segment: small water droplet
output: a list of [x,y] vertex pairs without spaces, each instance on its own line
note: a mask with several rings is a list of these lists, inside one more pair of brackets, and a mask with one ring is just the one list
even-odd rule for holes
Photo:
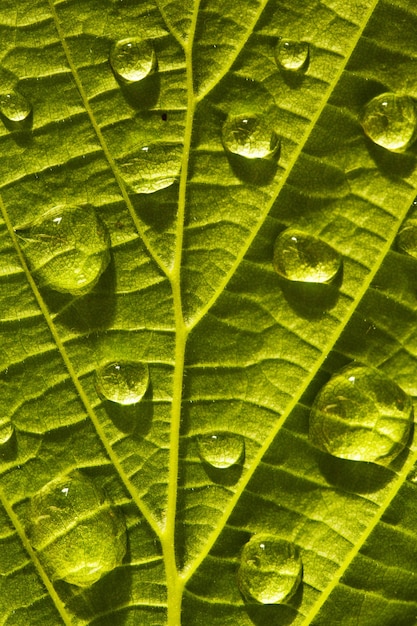
[[135,193],[144,193],[148,194],[161,190],[170,186],[178,179],[181,166],[182,149],[178,144],[154,143],[153,144],[145,145],[135,152],[128,161],[123,162],[119,165],[122,176],[125,181]]
[[417,219],[407,219],[404,223],[398,234],[397,239],[397,246],[400,251],[412,257],[417,258]]
[[336,457],[350,460],[388,464],[403,450],[409,438],[413,417],[413,410],[411,398],[393,381],[377,370],[357,364],[346,367],[334,375],[321,390],[315,400],[311,411],[310,428],[310,439],[314,445]]
[[240,590],[247,600],[254,600],[262,604],[279,604],[288,600],[296,593],[302,578],[302,563],[298,548],[292,543],[268,534],[255,534],[243,548],[240,565],[238,572],[238,583]]
[[106,498],[104,492],[89,479],[74,471],[70,476],[54,480],[47,484],[36,494],[32,497],[29,510],[29,534],[32,543],[47,573],[53,580],[60,579],[72,584],[82,587],[90,586],[105,574],[120,565],[126,551],[126,530],[123,518]]
[[48,211],[38,219],[27,225],[16,227],[15,231],[22,241],[22,247],[27,257],[31,268],[36,274],[44,285],[61,292],[81,295],[90,291],[106,268],[110,260],[109,237],[106,228],[92,207],[86,206],[66,206],[62,205]]
[[8,417],[2,417],[0,420],[0,446],[8,442],[12,436],[14,432],[14,427],[12,423]]
[[108,400],[119,404],[126,405],[134,404],[140,401],[148,388],[149,382],[149,369],[147,364],[143,362],[121,361],[107,363],[100,367],[96,372],[96,387],[99,394]]
[[31,113],[32,109],[31,105],[25,97],[17,91],[14,90],[7,93],[0,94],[0,111],[9,121],[18,123],[26,120]]
[[397,95],[389,92],[381,94],[369,101],[365,107],[361,122],[364,131],[369,138],[375,143],[390,151],[403,151],[413,142],[416,136],[417,122],[417,110],[413,99],[406,95]]
[[201,459],[212,467],[223,469],[228,468],[240,462],[244,455],[245,445],[243,437],[226,432],[219,432],[217,433],[201,435],[197,438],[199,452]]
[[140,81],[147,77],[155,69],[156,63],[156,56],[155,51],[150,41],[137,38],[127,38],[118,41],[113,44],[110,53],[110,63],[117,77],[128,82],[135,82]]
[[309,46],[307,42],[282,39],[277,44],[275,51],[275,57],[277,64],[287,71],[295,72],[304,69],[308,63],[309,55]]
[[273,264],[276,271],[281,277],[291,281],[310,283],[328,283],[336,277],[341,267],[341,255],[325,242],[311,235],[289,227],[278,235],[274,245]]
[[248,159],[259,159],[271,157],[276,154],[280,146],[280,141],[274,129],[264,116],[245,114],[234,116],[229,116],[225,122],[222,129],[222,137],[224,148],[229,152]]

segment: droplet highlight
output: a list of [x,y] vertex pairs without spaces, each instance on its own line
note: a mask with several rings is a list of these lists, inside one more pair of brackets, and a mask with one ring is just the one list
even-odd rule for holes
[[182,149],[178,144],[160,143],[155,143],[143,146],[127,159],[119,164],[123,179],[134,193],[141,193],[150,194],[166,188],[173,184],[178,180],[181,167]]
[[34,549],[38,552],[40,560],[48,575],[54,580],[60,579],[80,587],[87,587],[93,584],[105,574],[121,564],[126,551],[126,527],[121,513],[112,506],[101,489],[77,471],[69,476],[51,481],[32,497],[29,509],[29,535]]
[[265,604],[279,604],[288,601],[296,592],[302,580],[302,563],[298,548],[292,543],[268,534],[255,534],[243,548],[238,574],[238,585],[241,592],[247,600]]
[[286,71],[295,72],[305,69],[308,63],[309,57],[309,46],[307,42],[284,39],[280,39],[277,44],[275,50],[275,59],[277,64]]
[[142,80],[152,73],[156,66],[156,56],[154,48],[150,41],[137,38],[127,38],[118,41],[113,44],[110,53],[110,62],[114,72],[119,79],[128,82],[136,82]]
[[393,381],[377,370],[354,363],[335,374],[321,390],[315,400],[311,412],[309,434],[310,439],[315,446],[336,457],[356,461],[371,462],[388,465],[404,448],[409,438],[413,420],[413,410],[411,398]]
[[241,114],[243,115],[229,116],[226,120],[222,129],[222,138],[224,147],[228,152],[238,155],[247,159],[261,159],[274,156],[278,151],[280,147],[280,143],[279,138],[272,126],[264,116]]
[[290,281],[309,283],[329,283],[335,278],[341,268],[342,258],[340,254],[325,242],[307,233],[295,229],[289,228],[280,233],[275,242],[273,254],[273,265],[276,272],[283,278]]
[[22,243],[22,247],[32,270],[43,285],[60,292],[76,295],[82,295],[90,291],[97,282],[110,261],[110,242],[108,233],[104,225],[92,207],[61,205],[48,211],[38,219],[26,225],[16,227],[15,231]]
[[410,97],[406,95],[397,95],[389,92],[381,94],[373,99],[365,106],[361,121],[363,129],[366,134],[373,142],[390,151],[403,151],[413,143],[416,137],[417,123],[417,112],[414,100]]
[[122,361],[108,363],[99,368],[96,372],[96,386],[98,394],[106,399],[122,405],[131,405],[139,402],[143,397],[149,385],[149,369],[147,363],[142,362]]
[[28,119],[32,111],[32,107],[28,100],[23,95],[17,91],[14,90],[7,93],[0,94],[0,111],[9,122],[20,123]]
[[197,440],[198,444],[198,449],[200,457],[203,461],[212,467],[220,469],[230,468],[240,462],[244,458],[245,447],[244,438],[239,435],[226,432],[220,432],[208,434],[200,435]]
[[417,259],[417,219],[407,219],[404,223],[398,234],[397,239],[397,246],[399,251]]

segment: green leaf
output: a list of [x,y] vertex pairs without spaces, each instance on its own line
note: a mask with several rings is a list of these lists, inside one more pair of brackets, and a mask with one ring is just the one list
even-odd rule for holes
[[[315,447],[309,439],[309,411],[318,392],[334,373],[353,360],[382,371],[414,399],[417,395],[417,259],[400,252],[396,237],[406,217],[416,214],[417,162],[415,144],[400,152],[390,152],[367,138],[361,125],[364,106],[385,91],[417,98],[417,11],[412,0],[251,0],[198,2],[170,0],[3,0],[0,9],[0,403],[0,623],[8,626],[45,625],[241,626],[298,625],[411,626],[417,619],[416,448],[414,432],[397,458],[384,465],[339,459]],[[239,568],[243,547],[255,535],[293,543],[303,565],[303,579],[294,595],[280,604],[261,604],[239,588]],[[343,258],[343,269],[330,285],[297,285],[278,276],[273,267],[274,240],[288,226],[328,243]],[[64,567],[55,570],[45,558],[48,532],[62,501],[46,511],[34,508],[47,484],[60,485],[75,477],[92,498],[72,505],[60,522]],[[103,397],[95,371],[118,361],[140,362],[150,381],[140,402],[125,405]],[[141,81],[128,83],[114,73],[108,57],[115,41],[131,38],[147,39],[156,53],[156,67]],[[271,154],[264,158],[245,158],[231,150],[221,133],[226,121],[238,135],[249,121],[271,136]],[[79,551],[80,567],[101,536],[104,542],[118,541],[101,576],[65,577]],[[277,65],[275,47],[289,39],[309,43],[308,59],[298,72]],[[45,215],[59,220],[64,207],[81,207],[89,216],[89,228],[43,229]],[[60,273],[77,272],[81,257],[93,274],[86,289],[63,288]],[[217,466],[210,455],[219,442],[224,448]],[[42,526],[34,541],[33,526]],[[103,249],[110,242],[111,260]]]

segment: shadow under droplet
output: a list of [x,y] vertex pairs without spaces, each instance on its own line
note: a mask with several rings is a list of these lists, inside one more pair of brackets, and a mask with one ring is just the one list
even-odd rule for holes
[[227,156],[231,167],[235,175],[243,181],[252,184],[259,186],[267,185],[271,183],[277,171],[278,167],[279,150],[273,157],[268,157],[256,159],[249,159],[233,153],[227,152]]
[[150,109],[155,107],[158,102],[160,93],[160,76],[157,72],[151,74],[139,81],[130,83],[119,81],[123,95],[130,105],[135,108],[142,109]]
[[289,87],[293,89],[297,89],[301,87],[305,79],[305,72],[308,70],[309,60],[306,60],[305,64],[299,69],[295,71],[285,70],[284,68],[280,68],[282,77],[284,81]]
[[248,615],[255,626],[284,626],[290,626],[298,614],[298,608],[301,604],[303,595],[303,584],[301,582],[295,594],[287,603],[279,604],[264,605],[256,603],[248,603],[245,599],[245,607]]
[[32,127],[33,125],[33,111],[30,111],[29,115],[24,120],[18,121],[14,121],[7,118],[4,114],[0,112],[0,117],[5,127],[11,134],[11,138],[21,147],[28,147],[33,141]]
[[243,466],[242,462],[237,463],[231,467],[223,468],[216,468],[203,461],[202,462],[205,470],[208,476],[213,483],[220,484],[224,486],[232,486],[236,484],[240,479],[242,475],[243,470]]
[[159,232],[165,231],[176,219],[178,208],[178,183],[175,183],[165,188],[150,194],[130,194],[131,201],[139,217],[146,223]]
[[284,296],[292,308],[300,315],[308,319],[315,319],[319,317],[326,311],[330,310],[336,305],[339,295],[339,289],[342,282],[343,274],[343,268],[341,267],[334,279],[329,283],[313,283],[290,281],[278,276],[278,280]]
[[152,387],[152,383],[150,382],[146,392],[140,401],[131,405],[122,405],[105,399],[104,407],[109,418],[118,429],[125,433],[132,434],[133,436],[144,437],[150,430],[152,425],[154,414],[154,405],[152,401],[153,392]]
[[380,169],[389,179],[394,180],[408,178],[416,168],[417,154],[417,144],[414,144],[408,148],[406,152],[394,152],[386,149],[376,144],[370,139],[367,138],[367,147],[370,155]]

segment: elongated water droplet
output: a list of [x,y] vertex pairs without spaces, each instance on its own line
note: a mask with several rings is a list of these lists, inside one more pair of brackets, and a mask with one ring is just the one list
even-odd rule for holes
[[62,579],[72,584],[82,587],[90,586],[105,574],[121,564],[126,550],[126,530],[123,518],[106,498],[104,492],[89,479],[74,471],[70,476],[51,481],[32,497],[29,512],[29,534],[32,542],[47,573],[53,580]]
[[124,405],[129,405],[137,403],[141,400],[147,389],[149,382],[149,369],[147,364],[142,362],[122,361],[118,361],[105,364],[96,371],[96,387],[99,394],[105,398],[113,402]]
[[198,437],[198,448],[201,459],[208,464],[213,467],[221,469],[228,468],[236,464],[242,460],[244,453],[245,446],[243,437],[226,432],[220,432],[216,433],[202,435]]
[[328,283],[336,277],[341,267],[341,255],[325,242],[311,235],[292,228],[289,228],[280,233],[275,242],[273,257],[273,264],[276,271],[281,277],[291,281],[310,283]]
[[126,161],[120,164],[120,170],[125,181],[135,193],[144,193],[149,194],[171,186],[178,178],[180,173],[182,152],[181,148],[178,144],[154,143],[142,147]]
[[311,411],[310,428],[310,439],[314,445],[338,458],[387,464],[403,450],[409,438],[413,417],[412,402],[409,396],[393,381],[377,370],[356,364],[348,366],[334,375],[321,390],[316,398]]
[[277,64],[287,71],[295,72],[304,69],[308,63],[309,55],[309,46],[307,42],[282,39],[277,44],[275,51],[275,57]]
[[8,417],[2,417],[0,420],[0,445],[4,444],[8,442],[12,436],[14,432],[14,427],[12,423]]
[[263,604],[279,604],[288,600],[296,593],[302,578],[302,563],[298,548],[292,543],[268,534],[255,534],[243,548],[240,565],[238,572],[238,583],[240,590],[247,600],[254,600]]
[[0,111],[9,121],[18,123],[26,120],[31,113],[32,109],[31,105],[25,97],[17,91],[14,90],[7,93],[0,94]]
[[397,243],[398,249],[402,252],[407,254],[412,257],[417,258],[417,219],[410,219],[405,221],[401,229],[398,234],[397,239]]
[[381,94],[370,101],[365,107],[361,122],[364,131],[373,142],[390,151],[403,151],[412,143],[416,137],[417,121],[417,110],[413,99],[406,95],[397,95],[389,92]]
[[22,247],[32,270],[40,280],[42,284],[60,292],[81,295],[87,293],[97,282],[110,261],[109,238],[106,228],[97,215],[94,209],[88,206],[66,206],[62,205],[47,211],[40,219],[14,229],[22,241]]
[[234,116],[229,116],[223,125],[222,134],[223,145],[228,152],[235,154],[248,159],[260,159],[270,157],[276,154],[280,146],[280,141],[275,131],[265,116],[245,114]]
[[156,57],[154,49],[150,41],[137,38],[127,38],[118,41],[113,44],[110,53],[110,63],[117,77],[128,82],[135,82],[140,81],[147,77],[155,68],[156,64]]

